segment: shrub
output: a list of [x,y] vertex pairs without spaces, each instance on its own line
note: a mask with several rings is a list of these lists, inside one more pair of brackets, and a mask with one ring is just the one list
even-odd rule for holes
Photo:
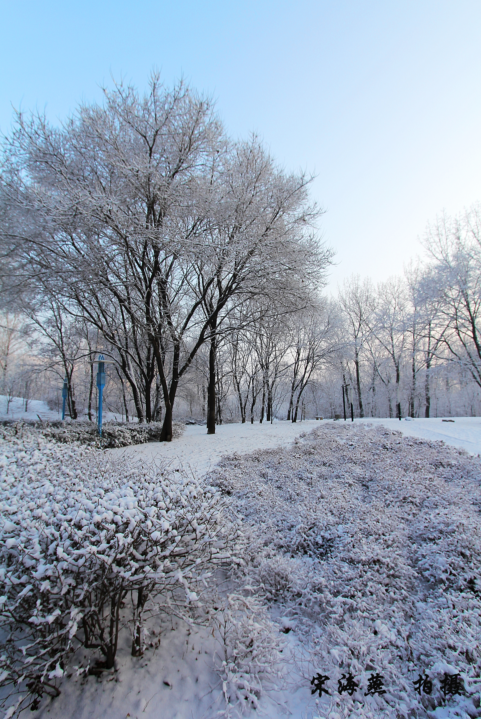
[[222,681],[223,692],[226,703],[225,715],[229,717],[233,709],[237,714],[259,708],[259,701],[266,687],[281,675],[282,644],[278,629],[269,618],[266,609],[257,598],[231,594],[226,597],[224,605],[215,616],[215,635],[220,647],[220,652],[215,654],[214,660]]
[[[310,661],[300,662],[306,687],[317,672],[327,675],[332,696],[332,713],[323,707],[322,716],[358,718],[377,717],[428,717],[439,707],[439,716],[447,716],[445,704],[449,701],[451,716],[480,716],[481,556],[481,461],[449,446],[404,437],[381,427],[372,430],[361,424],[342,426],[332,423],[316,430],[295,448],[269,450],[242,457],[225,457],[211,473],[210,481],[231,498],[232,510],[242,515],[245,536],[249,538],[243,553],[242,582],[264,595],[275,616],[288,617],[296,621],[295,638]],[[460,672],[466,695],[445,697],[439,682],[444,671]],[[336,694],[337,681],[349,671],[361,685],[353,696]],[[384,676],[386,695],[365,696],[365,688],[373,671]],[[416,694],[412,684],[424,672],[434,683],[432,696]]]
[[[76,442],[81,444],[104,449],[122,447],[150,442],[159,441],[162,427],[162,422],[155,422],[139,424],[133,423],[107,422],[102,426],[102,438],[99,437],[97,425],[93,422],[83,421],[45,422],[18,423],[4,422],[4,426],[19,427],[23,426],[37,431],[47,438],[57,442],[69,444]],[[183,422],[173,422],[173,439],[180,438],[184,432],[185,426]]]
[[90,449],[57,445],[29,432],[5,428],[0,433],[0,464],[4,471],[0,488],[0,508],[4,518],[0,528],[0,625],[5,638],[0,659],[1,685],[8,688],[17,697],[8,716],[38,702],[43,693],[58,694],[57,679],[62,676],[72,653],[80,647],[96,652],[82,669],[100,671],[114,666],[120,627],[127,624],[132,634],[132,653],[137,656],[143,652],[143,621],[146,614],[162,611],[184,616],[198,610],[207,580],[217,565],[227,558],[226,548],[236,532],[223,518],[223,504],[215,491],[176,471],[170,475],[157,466],[128,463]]

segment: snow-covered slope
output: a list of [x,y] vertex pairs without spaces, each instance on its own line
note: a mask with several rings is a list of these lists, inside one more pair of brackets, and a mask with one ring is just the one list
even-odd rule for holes
[[39,417],[43,420],[56,420],[61,419],[61,414],[54,410],[50,410],[46,402],[39,400],[28,400],[28,410],[25,412],[25,399],[17,397],[12,398],[8,406],[8,414],[7,411],[7,397],[0,394],[0,419],[5,420],[33,420],[37,421]]

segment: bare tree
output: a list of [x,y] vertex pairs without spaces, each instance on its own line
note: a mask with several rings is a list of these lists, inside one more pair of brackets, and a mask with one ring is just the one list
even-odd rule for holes
[[7,391],[9,376],[21,352],[23,343],[20,331],[22,323],[22,319],[20,315],[16,313],[6,312],[0,316],[0,361],[1,383],[1,394],[5,395]]
[[335,303],[326,301],[316,310],[307,311],[306,316],[297,317],[298,321],[293,328],[293,336],[294,340],[292,350],[290,392],[287,419],[293,422],[297,421],[300,402],[304,391],[308,385],[314,372],[320,368],[331,356],[338,352],[343,341],[340,335],[341,321]]
[[153,418],[152,390],[161,386],[165,411],[161,439],[172,438],[172,411],[179,384],[203,343],[210,340],[214,358],[217,332],[234,306],[267,287],[295,293],[302,272],[306,285],[321,275],[330,260],[330,252],[320,247],[313,225],[319,211],[308,203],[308,177],[283,174],[255,140],[235,145],[228,143],[209,103],[181,84],[167,92],[154,75],[148,96],[141,98],[134,89],[118,85],[113,92],[105,91],[104,106],[84,106],[58,130],[50,127],[44,117],[18,118],[17,128],[4,150],[2,195],[7,197],[10,214],[3,228],[4,246],[15,249],[16,266],[41,298],[55,297],[64,312],[96,329],[112,352],[132,393],[139,420]]
[[374,307],[373,288],[368,279],[361,282],[359,276],[353,276],[345,281],[339,296],[339,301],[345,320],[347,330],[349,334],[354,366],[355,384],[360,418],[364,417],[364,409],[362,395],[361,368],[362,357],[366,347],[370,332],[370,326],[372,322],[372,315]]
[[481,208],[478,204],[459,217],[451,218],[444,216],[427,229],[425,243],[433,261],[429,281],[430,295],[437,304],[439,313],[443,316],[442,344],[448,349],[450,361],[456,363],[460,368],[468,371],[476,384],[481,387]]
[[[400,402],[401,392],[401,372],[403,364],[407,340],[408,316],[409,309],[408,300],[405,284],[400,278],[393,278],[379,285],[377,306],[370,329],[377,343],[386,357],[390,359],[394,371],[395,403],[397,416],[401,419],[401,406]],[[378,376],[382,376],[378,364]]]

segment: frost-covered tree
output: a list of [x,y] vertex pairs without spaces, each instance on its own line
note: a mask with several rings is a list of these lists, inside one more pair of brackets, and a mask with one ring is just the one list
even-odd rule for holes
[[354,367],[355,384],[360,417],[364,417],[364,408],[362,396],[361,365],[367,342],[370,332],[371,316],[373,309],[373,288],[368,279],[361,282],[360,276],[353,276],[345,282],[339,296],[339,302],[350,341],[350,345]]
[[444,216],[428,227],[425,242],[432,259],[432,264],[429,284],[431,297],[438,303],[438,308],[444,319],[444,327],[442,331],[442,342],[449,352],[449,359],[457,364],[460,368],[468,371],[477,385],[481,386],[481,209],[478,204],[459,217],[451,218]]
[[287,419],[293,422],[297,422],[301,398],[315,372],[319,370],[326,361],[339,352],[343,342],[340,332],[341,324],[338,308],[334,302],[325,302],[321,306],[293,319],[293,339],[291,351],[289,401]]
[[[391,368],[393,373],[395,394],[394,398],[397,416],[401,417],[401,376],[407,341],[407,335],[409,308],[409,303],[404,282],[399,278],[392,278],[386,282],[380,284],[378,288],[376,308],[372,320],[371,331],[375,342],[381,351],[383,358],[388,360],[388,364],[392,364]],[[388,368],[384,380],[386,385],[390,384],[390,372]],[[378,365],[378,375],[382,377],[379,364]],[[389,393],[388,398],[390,403],[392,399]]]
[[4,253],[42,302],[53,295],[66,313],[98,330],[131,390],[139,420],[153,418],[152,393],[154,386],[161,388],[164,405],[164,441],[172,438],[172,413],[178,387],[200,348],[209,340],[215,352],[217,332],[233,308],[255,295],[280,293],[294,297],[305,287],[312,287],[330,261],[330,252],[320,246],[313,227],[319,211],[310,204],[307,193],[308,177],[283,173],[255,139],[239,144],[228,142],[209,102],[180,83],[172,90],[165,89],[154,75],[147,96],[140,96],[133,88],[120,85],[105,93],[104,105],[84,105],[60,127],[53,128],[43,116],[18,117],[15,131],[5,144],[2,171],[2,195],[7,211],[2,226]]

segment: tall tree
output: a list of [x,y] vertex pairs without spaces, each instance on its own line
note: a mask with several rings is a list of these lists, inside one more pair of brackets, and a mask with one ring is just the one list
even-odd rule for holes
[[6,143],[2,168],[2,192],[9,210],[2,228],[4,255],[15,259],[17,271],[27,279],[40,301],[53,297],[66,313],[96,328],[110,348],[132,393],[139,420],[153,418],[152,392],[157,384],[162,388],[165,413],[161,438],[169,441],[172,436],[172,412],[179,384],[202,345],[209,340],[214,364],[218,329],[235,306],[268,289],[293,295],[319,278],[330,260],[330,252],[320,245],[313,227],[319,211],[308,202],[308,177],[283,174],[255,139],[235,145],[227,141],[210,103],[180,84],[169,92],[153,76],[148,95],[141,97],[134,89],[120,85],[105,93],[104,105],[83,106],[60,128],[52,128],[42,116],[18,117],[16,130]]
[[374,308],[373,295],[373,287],[368,280],[361,281],[359,276],[353,276],[345,281],[339,296],[340,305],[345,321],[350,340],[350,345],[353,357],[355,382],[360,418],[364,417],[364,408],[362,394],[361,369],[362,358],[368,339],[372,322],[371,316]]

